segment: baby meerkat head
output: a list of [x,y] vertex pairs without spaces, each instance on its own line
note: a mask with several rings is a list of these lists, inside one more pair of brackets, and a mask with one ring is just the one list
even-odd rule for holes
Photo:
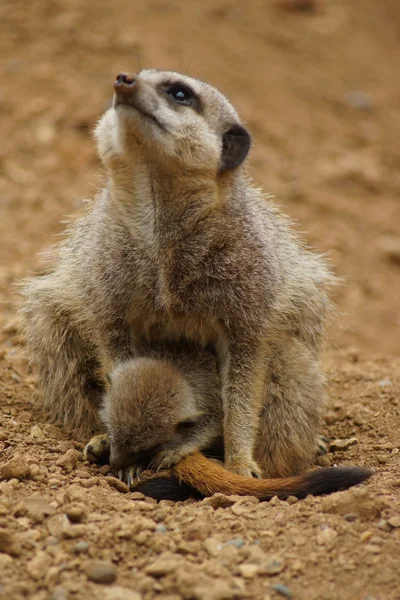
[[195,401],[190,387],[184,378],[172,364],[165,360],[148,358],[138,358],[123,363],[116,367],[109,377],[109,389],[103,400],[101,416],[110,436],[111,444],[111,465],[113,469],[121,469],[136,463],[147,465],[154,454],[174,442],[179,443],[198,419],[202,416],[195,406]]
[[118,75],[114,85],[115,93],[113,107],[107,111],[97,126],[96,135],[100,155],[105,164],[111,165],[115,158],[131,165],[141,157],[150,162],[177,166],[192,170],[211,171],[214,175],[237,167],[245,160],[251,145],[250,135],[242,124],[235,109],[221,93],[210,85],[199,80],[173,72],[158,70],[143,70],[137,75],[122,73]]

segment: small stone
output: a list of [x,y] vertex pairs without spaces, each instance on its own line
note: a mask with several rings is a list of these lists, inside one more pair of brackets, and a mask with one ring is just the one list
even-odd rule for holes
[[273,575],[281,573],[283,570],[285,565],[283,560],[277,557],[271,557],[263,567],[262,572],[267,574],[268,575]]
[[383,507],[382,501],[378,498],[373,497],[366,488],[353,488],[342,492],[336,492],[322,499],[322,510],[326,513],[335,513],[343,516],[350,513],[356,514],[361,520],[366,521],[378,518]]
[[386,259],[395,264],[400,265],[400,236],[386,235],[381,237],[378,241],[378,245],[382,253]]
[[77,465],[78,462],[81,457],[81,453],[73,449],[69,449],[64,455],[58,458],[55,464],[68,470],[70,470]]
[[369,530],[365,530],[360,536],[360,542],[362,542],[362,543],[370,540],[373,535],[373,532]]
[[[99,469],[99,473],[103,475],[108,475],[110,473],[111,469],[110,465],[104,465]],[[120,589],[122,589],[121,587]]]
[[111,563],[107,561],[92,560],[87,562],[84,567],[84,570],[88,578],[93,582],[107,584],[112,583],[116,580],[117,574],[116,567]]
[[73,539],[84,536],[87,534],[87,529],[85,525],[81,524],[74,524],[67,528],[63,531],[63,537],[67,539]]
[[299,501],[297,497],[293,496],[289,496],[286,500],[286,503],[290,505],[292,505],[299,502],[297,501]]
[[316,462],[319,466],[324,467],[330,467],[332,464],[332,460],[330,456],[327,455],[317,456]]
[[182,567],[182,561],[178,557],[171,554],[164,554],[154,561],[152,564],[145,568],[145,573],[152,576],[157,577],[161,577],[165,575],[169,574]]
[[78,504],[72,504],[65,507],[64,510],[65,513],[71,522],[76,523],[80,523],[87,519],[87,512],[86,508],[82,505]]
[[220,550],[221,552],[222,544],[215,539],[213,538],[209,538],[204,541],[204,546],[210,557],[215,557],[219,554]]
[[104,600],[141,600],[142,597],[140,593],[136,592],[124,587],[117,586],[113,586],[107,589],[102,592]]
[[253,579],[257,574],[259,569],[258,565],[252,564],[248,564],[244,563],[246,564],[241,564],[239,567],[239,571],[242,577],[246,579]]
[[378,384],[381,387],[389,387],[393,385],[393,384],[392,380],[388,379],[383,379],[379,381]]
[[224,545],[229,546],[233,546],[239,549],[240,549],[245,545],[245,541],[241,538],[234,538],[232,539],[227,541]]
[[156,526],[155,531],[157,533],[161,533],[163,534],[167,532],[168,531],[167,527],[163,524],[160,524]]
[[13,556],[18,556],[20,553],[20,549],[18,544],[14,535],[7,531],[0,529],[0,552]]
[[14,511],[14,517],[28,516],[34,523],[41,523],[47,517],[54,514],[56,512],[56,508],[49,503],[45,498],[38,496],[32,496],[24,499],[17,505]]
[[90,488],[100,484],[100,477],[95,476],[81,482],[82,487],[86,488]]
[[68,592],[63,587],[57,586],[54,590],[50,597],[50,600],[68,600]]
[[286,585],[282,584],[276,584],[271,586],[273,590],[274,590],[279,594],[287,598],[291,599],[292,597],[292,593],[288,587]]
[[50,534],[56,538],[60,538],[64,536],[64,532],[70,528],[71,524],[69,520],[65,514],[57,514],[50,518],[47,522],[47,526]]
[[210,506],[215,509],[220,508],[227,508],[235,505],[239,498],[236,496],[227,496],[223,494],[217,493],[212,496],[206,498],[202,500],[201,504],[204,505]]
[[388,532],[391,531],[391,528],[387,520],[383,519],[382,519],[378,521],[377,526],[380,530]]
[[337,537],[337,533],[334,529],[327,526],[323,526],[317,533],[317,543],[318,545],[322,545],[331,546],[335,541]]
[[400,516],[395,516],[390,518],[389,518],[387,522],[388,522],[389,526],[393,528],[399,528],[400,526]]
[[333,440],[330,444],[330,449],[336,451],[345,450],[354,445],[358,444],[358,440],[355,436],[351,438],[347,439],[337,439]]
[[45,552],[39,550],[32,560],[28,562],[26,569],[29,575],[34,579],[38,581],[43,579],[48,571],[51,564],[51,557]]
[[[9,566],[13,564],[14,560],[10,555],[6,554],[1,554],[0,552],[0,572],[3,572],[4,569]],[[0,589],[1,591],[1,587]]]
[[374,108],[374,104],[371,95],[361,90],[350,90],[345,94],[344,99],[345,103],[352,108],[356,110],[367,112],[371,112]]
[[126,484],[122,481],[115,477],[111,476],[106,476],[105,479],[109,485],[111,487],[122,493],[127,493],[130,491],[128,485]]
[[45,439],[45,435],[43,431],[39,426],[35,425],[31,428],[30,432],[30,436],[34,439],[41,440]]
[[12,480],[13,479],[21,480],[29,477],[30,473],[30,468],[26,460],[20,456],[16,456],[10,460],[0,467],[0,479]]
[[78,555],[87,552],[89,548],[89,544],[87,542],[83,541],[78,541],[73,548],[73,552]]
[[347,521],[350,522],[354,522],[357,518],[357,514],[353,513],[346,513],[343,518]]

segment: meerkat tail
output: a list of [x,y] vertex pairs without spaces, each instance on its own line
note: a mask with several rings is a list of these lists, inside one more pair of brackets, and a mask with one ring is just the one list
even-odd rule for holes
[[227,495],[246,495],[253,496],[265,501],[275,496],[283,499],[294,496],[300,499],[310,495],[319,495],[328,494],[357,484],[369,478],[374,472],[370,469],[358,467],[345,467],[323,468],[300,475],[287,478],[271,479],[257,479],[247,478],[227,471],[223,466],[208,459],[198,451],[187,456],[178,464],[171,469],[167,476],[153,477],[135,487],[135,490],[157,499],[183,500],[191,496],[203,497],[219,493]]

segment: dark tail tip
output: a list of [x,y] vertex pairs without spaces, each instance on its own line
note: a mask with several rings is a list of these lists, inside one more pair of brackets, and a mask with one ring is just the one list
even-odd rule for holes
[[370,469],[361,467],[330,467],[312,471],[304,475],[302,483],[298,492],[294,494],[299,498],[303,498],[310,494],[317,496],[331,493],[354,486],[366,480],[371,477],[374,471]]
[[198,490],[185,483],[181,483],[175,478],[166,479],[164,478],[153,478],[138,484],[133,491],[138,491],[149,497],[156,499],[158,501],[163,500],[182,501],[192,497],[200,499],[204,497]]

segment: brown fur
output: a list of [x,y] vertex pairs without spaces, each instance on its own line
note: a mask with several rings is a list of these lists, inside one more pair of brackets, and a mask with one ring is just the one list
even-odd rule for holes
[[[329,303],[324,288],[333,280],[321,259],[304,248],[273,204],[247,178],[243,164],[250,140],[235,110],[222,94],[207,84],[178,74],[160,71],[142,71],[133,83],[117,84],[116,103],[101,119],[96,132],[100,155],[108,171],[108,184],[92,208],[72,225],[51,273],[25,283],[24,318],[33,360],[38,364],[41,392],[51,416],[86,432],[100,430],[98,410],[105,387],[104,375],[121,362],[147,354],[152,347],[190,342],[200,347],[211,345],[215,350],[221,379],[224,443],[227,469],[242,475],[260,474],[260,467],[271,474],[287,475],[302,470],[312,459],[323,398],[322,378],[318,363],[320,340]],[[179,106],[171,96],[171,86],[183,84],[195,91],[196,106]],[[263,447],[255,451],[258,430],[263,434]]]

